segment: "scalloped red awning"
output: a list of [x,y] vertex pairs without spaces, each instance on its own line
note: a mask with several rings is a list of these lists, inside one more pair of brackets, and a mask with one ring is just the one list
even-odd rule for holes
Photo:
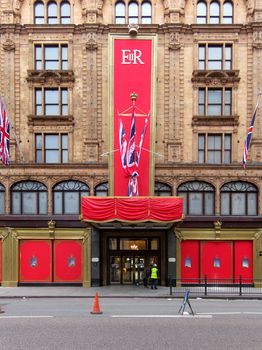
[[114,221],[137,222],[143,222],[147,221],[156,222],[170,222],[181,221],[183,217],[183,198],[179,197],[104,197],[82,197],[82,220],[90,222],[107,222]]

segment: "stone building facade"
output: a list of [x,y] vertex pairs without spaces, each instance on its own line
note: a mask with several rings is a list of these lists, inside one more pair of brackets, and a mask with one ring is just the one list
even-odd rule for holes
[[[187,1],[183,0],[124,1],[94,0],[90,1],[0,0],[0,93],[4,100],[12,127],[10,146],[11,161],[9,166],[1,166],[0,178],[1,210],[0,219],[2,286],[11,286],[24,283],[79,283],[85,286],[119,283],[136,283],[145,265],[155,261],[160,265],[161,283],[165,284],[169,277],[183,278],[199,280],[205,276],[212,278],[246,278],[258,285],[262,275],[262,247],[261,230],[262,174],[261,170],[262,134],[261,112],[258,108],[246,170],[242,165],[243,146],[262,85],[262,0],[214,0]],[[133,41],[150,36],[156,38],[156,75],[153,84],[156,98],[152,103],[155,109],[154,146],[154,191],[149,195],[183,195],[185,200],[183,223],[158,225],[148,224],[132,226],[127,223],[100,224],[91,225],[81,221],[80,195],[112,195],[109,178],[110,142],[111,75],[110,36],[131,37],[129,23],[138,23]],[[133,253],[124,243],[143,246],[140,253]],[[70,268],[78,265],[80,260],[80,269],[72,274]],[[44,245],[48,259],[40,256]],[[56,266],[58,259],[68,267]],[[204,261],[210,263],[209,270],[204,269]],[[50,267],[41,269],[40,262]]]

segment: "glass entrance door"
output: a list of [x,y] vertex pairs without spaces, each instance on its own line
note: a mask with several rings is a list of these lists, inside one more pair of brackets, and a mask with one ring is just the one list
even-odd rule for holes
[[128,254],[130,255],[114,256],[110,256],[110,269],[109,273],[110,277],[110,284],[132,284],[141,285],[143,284],[144,270],[150,268],[155,262],[158,266],[158,256],[146,255],[141,255],[133,254],[135,255]]
[[109,259],[108,280],[110,284],[134,284],[139,285],[143,284],[144,270],[149,269],[152,264],[157,264],[160,273],[160,249],[159,238],[152,238],[148,237],[142,238],[125,238],[119,237],[115,238],[113,237],[108,239],[108,255]]
[[125,284],[133,284],[133,276],[134,262],[134,258],[131,256],[123,256],[122,259],[122,283]]

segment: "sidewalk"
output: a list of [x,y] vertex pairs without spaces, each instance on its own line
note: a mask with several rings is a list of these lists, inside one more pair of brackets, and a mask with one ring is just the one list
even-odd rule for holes
[[46,287],[42,286],[16,287],[0,287],[0,298],[20,298],[24,297],[29,298],[75,298],[94,297],[97,291],[100,297],[104,297],[108,298],[111,297],[126,298],[143,297],[149,298],[154,297],[166,298],[170,297],[170,291],[169,287],[160,287],[156,290],[152,290],[149,288],[145,288],[142,286],[128,286],[108,286],[98,287],[84,288],[80,286],[58,286]]
[[143,286],[127,285],[123,286],[119,285],[117,286],[109,286],[85,288],[80,286],[36,286],[4,287],[0,287],[0,299],[17,298],[93,298],[97,291],[100,298],[179,298],[183,298],[185,294],[186,290],[190,290],[190,298],[229,299],[262,299],[262,288],[242,288],[242,294],[240,295],[237,289],[226,287],[209,287],[206,295],[203,287],[181,287],[173,288],[172,295],[170,295],[170,287],[160,287],[156,290],[152,290],[149,288],[144,288]]

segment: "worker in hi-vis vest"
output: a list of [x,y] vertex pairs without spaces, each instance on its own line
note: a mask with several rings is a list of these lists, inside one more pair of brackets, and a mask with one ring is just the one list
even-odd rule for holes
[[158,269],[156,264],[153,264],[152,268],[151,269],[151,277],[150,275],[151,281],[151,289],[157,289],[158,273]]

